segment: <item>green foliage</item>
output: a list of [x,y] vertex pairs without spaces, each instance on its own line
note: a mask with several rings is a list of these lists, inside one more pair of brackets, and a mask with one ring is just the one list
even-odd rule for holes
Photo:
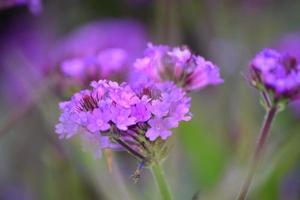
[[199,183],[201,183],[201,187],[211,187],[216,184],[218,180],[221,176],[224,168],[227,155],[217,133],[213,133],[210,128],[206,127],[198,121],[192,120],[191,122],[183,124],[180,129],[180,140],[183,145],[190,162],[193,171],[191,173],[194,178],[196,178]]

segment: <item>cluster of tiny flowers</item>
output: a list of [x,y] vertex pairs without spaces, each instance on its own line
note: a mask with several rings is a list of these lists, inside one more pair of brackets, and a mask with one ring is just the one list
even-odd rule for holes
[[[159,162],[166,156],[170,146],[167,143],[173,129],[178,127],[180,122],[191,120],[190,105],[191,98],[186,93],[210,85],[214,85],[222,83],[218,67],[201,57],[192,54],[188,48],[184,47],[171,48],[163,45],[155,46],[149,44],[144,57],[135,61],[129,73],[129,84],[125,83],[120,84],[108,80],[92,81],[90,90],[83,90],[73,95],[71,100],[60,104],[61,114],[56,130],[61,138],[69,138],[78,134],[93,147],[98,156],[103,148],[125,150],[141,161],[141,166],[149,166],[155,162]],[[105,70],[111,79],[112,70],[120,71],[124,63],[129,63],[128,67],[132,66],[126,59],[126,53],[119,48],[105,48],[100,51],[93,51],[86,56],[65,60],[62,65],[62,71],[70,76],[81,77],[86,71],[88,75],[95,75],[94,80]]]
[[[128,76],[130,76],[130,68],[137,57],[141,56],[141,54],[147,40],[147,34],[143,25],[134,20],[118,19],[105,19],[107,20],[94,21],[80,26],[59,40],[57,42],[52,49],[51,54],[52,61],[58,68],[59,73],[62,77],[61,86],[64,92],[65,91],[75,86],[77,88],[79,87],[84,88],[88,86],[91,81],[97,81],[103,79],[107,79],[120,82],[127,81]],[[126,36],[126,40],[120,36],[121,31]]]
[[171,48],[168,46],[160,45],[156,46],[148,43],[148,47],[145,52],[143,58],[137,59],[133,66],[138,70],[143,72],[151,79],[158,82],[168,80],[174,81],[177,85],[181,86],[184,90],[189,91],[200,89],[208,85],[216,85],[222,83],[223,81],[220,76],[219,68],[211,62],[204,59],[203,57],[192,54],[190,50],[186,47],[179,47]]
[[300,66],[298,63],[296,58],[287,54],[281,54],[275,50],[269,49],[263,49],[252,61],[250,67],[250,72],[252,84],[261,90],[265,90],[269,93],[271,93],[274,100],[279,100],[283,99],[294,100],[299,98],[300,92]]
[[118,148],[118,145],[126,143],[130,145],[132,149],[137,149],[132,138],[143,137],[149,142],[155,141],[159,138],[165,140],[173,134],[170,129],[178,127],[179,121],[187,121],[192,118],[189,111],[190,105],[190,99],[182,89],[177,87],[174,83],[170,82],[154,83],[148,82],[144,84],[137,85],[133,88],[125,83],[119,84],[111,81],[102,80],[91,83],[92,90],[84,90],[73,95],[70,101],[60,103],[60,108],[62,113],[59,119],[59,123],[56,127],[56,132],[63,138],[69,138],[79,133],[85,137],[95,137],[99,149],[106,148]]
[[108,48],[94,54],[78,57],[67,59],[64,60],[61,65],[61,69],[62,73],[68,77],[71,77],[75,79],[79,80],[83,82],[95,79],[99,77],[107,78],[109,75],[114,74],[123,70],[128,64],[128,54],[124,49],[120,48]]

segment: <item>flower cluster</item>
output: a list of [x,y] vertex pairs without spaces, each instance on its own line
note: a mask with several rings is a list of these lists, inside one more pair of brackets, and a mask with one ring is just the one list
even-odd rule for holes
[[[133,176],[137,181],[142,166],[150,166],[163,160],[166,156],[170,147],[168,138],[172,135],[172,129],[179,127],[179,122],[191,120],[190,105],[191,98],[187,96],[187,92],[208,86],[222,83],[218,67],[201,57],[193,55],[186,47],[171,48],[167,46],[154,46],[149,44],[144,57],[134,62],[134,69],[129,70],[129,84],[103,80],[91,82],[92,90],[83,90],[73,95],[71,100],[60,104],[61,114],[56,130],[61,138],[69,138],[79,133],[99,156],[102,148],[126,150],[140,161],[139,167]],[[113,70],[120,71],[121,67],[126,61],[126,57],[121,48],[110,48],[100,51],[93,51],[86,56],[63,61],[62,69],[65,74],[81,77],[86,71],[96,79],[99,75],[94,68],[98,66],[104,67],[110,77]]]
[[137,60],[134,65],[137,70],[144,72],[151,79],[158,82],[166,80],[170,80],[175,82],[178,85],[182,87],[187,91],[190,91],[200,89],[208,85],[216,85],[222,83],[223,81],[220,76],[219,68],[211,62],[206,60],[202,56],[193,55],[190,50],[186,47],[179,47],[171,48],[167,46],[161,45],[156,46],[151,44],[149,44],[147,49],[143,58]]
[[148,151],[144,143],[153,143],[157,140],[163,141],[173,134],[170,129],[178,127],[179,121],[187,121],[191,119],[189,111],[190,103],[190,99],[182,89],[177,87],[174,83],[170,82],[157,83],[149,82],[146,84],[139,85],[132,88],[126,83],[119,84],[115,82],[100,80],[101,81],[91,83],[92,90],[83,90],[73,96],[70,101],[59,103],[62,113],[59,119],[60,123],[56,127],[56,132],[62,137],[69,138],[78,133],[84,136],[90,137],[92,136],[96,138],[98,142],[99,148],[110,148],[119,146],[119,148],[132,149],[140,154],[140,158],[149,157],[144,153]]
[[68,77],[72,77],[74,79],[80,80],[84,79],[91,80],[98,79],[98,77],[106,77],[117,72],[123,71],[123,68],[128,65],[128,53],[124,49],[118,48],[110,48],[99,52],[93,55],[89,55],[75,58],[65,59],[61,64],[61,69],[62,73]]
[[251,81],[254,86],[266,92],[273,98],[271,99],[277,101],[282,100],[293,100],[299,98],[300,92],[300,66],[298,63],[296,58],[287,54],[281,54],[275,50],[269,49],[264,49],[253,59],[251,63],[250,68]]
[[[53,51],[53,58],[59,67],[60,73],[73,85],[80,85],[87,86],[91,81],[95,80],[106,79],[122,81],[126,81],[128,75],[129,69],[128,69],[137,57],[139,57],[146,43],[147,35],[143,26],[136,21],[128,20],[103,20],[101,21],[91,22],[76,29],[59,41]],[[126,40],[120,37],[120,31],[126,36]]]

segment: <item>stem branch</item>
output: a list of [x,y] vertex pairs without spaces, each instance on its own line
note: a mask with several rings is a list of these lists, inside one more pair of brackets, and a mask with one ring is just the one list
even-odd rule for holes
[[270,108],[266,114],[266,115],[260,134],[257,145],[256,145],[254,153],[252,160],[250,164],[249,170],[246,178],[241,189],[240,193],[238,197],[238,200],[245,200],[248,192],[257,167],[266,141],[270,129],[277,112],[277,106],[276,104]]
[[125,142],[118,138],[113,138],[116,142],[126,149],[129,153],[141,160],[143,160],[141,161],[145,160],[145,157],[133,149]]

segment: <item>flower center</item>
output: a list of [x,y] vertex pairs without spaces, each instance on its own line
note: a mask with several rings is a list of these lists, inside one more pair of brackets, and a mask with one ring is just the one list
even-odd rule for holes
[[100,127],[101,126],[105,123],[102,122],[104,121],[99,119],[98,118],[97,123]]
[[288,74],[292,72],[292,71],[296,71],[297,69],[297,60],[296,58],[291,56],[288,56],[283,59],[283,64],[285,69],[287,73]]
[[80,109],[83,111],[92,111],[97,108],[98,108],[97,98],[96,100],[93,96],[89,95],[84,95],[81,100],[80,103]]

